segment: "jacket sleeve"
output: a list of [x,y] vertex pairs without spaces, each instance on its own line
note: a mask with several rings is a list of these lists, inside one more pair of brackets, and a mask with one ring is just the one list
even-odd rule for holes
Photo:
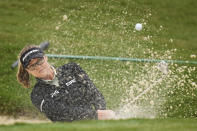
[[87,82],[85,82],[87,86],[87,95],[89,95],[91,100],[90,101],[91,104],[93,104],[96,110],[105,110],[106,108],[106,103],[104,97],[100,91],[98,90],[94,84],[90,79],[85,71],[84,70],[83,71],[81,67],[74,63],[76,68],[78,68],[75,70],[79,70],[76,72],[80,72],[80,75],[81,73],[84,77],[82,78]]
[[93,119],[97,119],[97,113],[96,111],[91,109],[87,109],[83,107],[79,107],[66,105],[60,102],[56,102],[51,99],[49,100],[45,100],[45,102],[43,104],[43,111],[46,115],[47,117],[53,121],[69,121],[78,120]]
[[39,110],[40,110],[41,105],[43,98],[42,92],[42,88],[38,88],[38,84],[36,84],[33,89],[31,93],[31,100],[33,105]]
[[106,110],[106,103],[104,97],[94,85],[95,84],[91,83],[89,85],[90,93],[91,91],[90,95],[91,93],[91,104],[93,104],[94,105],[96,110]]

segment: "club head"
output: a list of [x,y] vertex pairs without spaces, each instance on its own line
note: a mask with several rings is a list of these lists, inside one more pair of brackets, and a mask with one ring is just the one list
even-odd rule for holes
[[48,42],[42,42],[39,47],[43,50],[47,49],[50,43]]

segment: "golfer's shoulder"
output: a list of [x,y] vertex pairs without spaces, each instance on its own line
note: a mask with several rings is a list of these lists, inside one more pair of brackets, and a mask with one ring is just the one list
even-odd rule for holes
[[77,69],[81,69],[81,67],[76,63],[71,62],[73,63],[68,63],[63,65],[60,67],[59,68],[59,69],[64,70],[70,70]]
[[36,82],[36,83],[33,88],[31,93],[32,97],[34,95],[41,95],[44,91],[42,90],[46,88],[43,88],[46,86],[40,82]]
[[31,100],[34,105],[37,105],[38,103],[38,106],[43,98],[44,94],[44,92],[42,86],[38,81],[34,86],[31,93]]

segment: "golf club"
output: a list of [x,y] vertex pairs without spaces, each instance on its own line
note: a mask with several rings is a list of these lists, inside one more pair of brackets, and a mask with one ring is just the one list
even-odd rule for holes
[[148,59],[132,58],[117,57],[113,57],[97,56],[86,56],[70,55],[64,55],[50,54],[46,54],[46,56],[53,58],[59,58],[74,59],[86,59],[101,60],[109,60],[124,61],[140,62],[153,63],[158,63],[162,62],[171,63],[188,64],[197,64],[197,61],[190,61],[174,60],[164,60],[152,59]]

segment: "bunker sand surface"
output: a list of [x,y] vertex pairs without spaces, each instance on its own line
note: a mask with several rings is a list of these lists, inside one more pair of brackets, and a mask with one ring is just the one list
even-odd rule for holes
[[9,116],[0,116],[0,125],[11,125],[17,123],[51,123],[51,121],[43,119],[35,119],[37,118],[33,119],[35,118],[25,117],[20,117],[16,118]]

